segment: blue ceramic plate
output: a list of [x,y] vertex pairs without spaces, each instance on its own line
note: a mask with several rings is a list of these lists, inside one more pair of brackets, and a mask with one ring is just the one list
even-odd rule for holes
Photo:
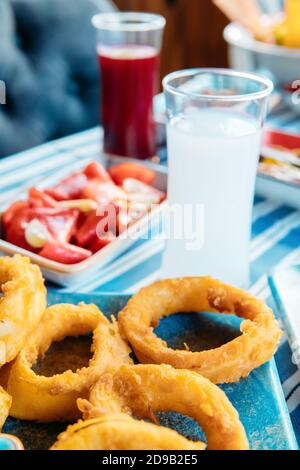
[[272,291],[273,296],[277,305],[280,316],[284,324],[285,330],[287,333],[290,346],[293,352],[293,359],[300,369],[300,318],[299,314],[300,296],[300,265],[283,268],[277,268],[269,279],[269,283]]
[[[238,411],[247,433],[252,449],[279,450],[296,449],[297,446],[274,360],[253,372],[250,377],[237,384],[224,385],[222,388]],[[233,316],[210,314],[182,314],[174,315],[161,321],[156,331],[158,335],[167,341],[170,346],[179,348],[183,347],[184,341],[188,344],[191,350],[205,349],[219,346],[239,335],[239,328],[240,320]],[[23,442],[26,449],[48,449],[55,440],[58,433],[66,428],[66,424],[36,424],[9,419],[4,428],[3,432],[18,436]],[[71,294],[49,293],[49,304],[68,302],[77,303],[81,301],[97,304],[106,315],[116,315],[128,301],[129,296]],[[190,439],[203,439],[202,431],[196,423],[189,418],[173,413],[161,413],[159,417],[162,424],[172,427]]]

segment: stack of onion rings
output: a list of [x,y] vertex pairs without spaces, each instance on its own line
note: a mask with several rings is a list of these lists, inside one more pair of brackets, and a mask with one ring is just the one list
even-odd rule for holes
[[[123,335],[127,338],[140,362],[154,364],[169,364],[176,368],[188,369],[199,373],[216,383],[238,382],[241,378],[248,376],[251,371],[265,363],[274,355],[282,334],[280,329],[271,309],[265,304],[243,290],[227,285],[211,278],[183,278],[174,280],[163,280],[143,289],[130,300],[125,308],[119,315],[120,328]],[[159,322],[161,318],[179,312],[204,312],[234,314],[245,319],[241,324],[242,335],[230,342],[218,348],[206,351],[194,352],[183,350],[174,350],[168,347],[167,343],[155,335],[153,329]]]
[[0,285],[3,295],[0,299],[0,367],[14,359],[25,344],[30,334],[38,324],[44,314],[46,306],[46,291],[41,273],[39,267],[31,264],[29,259],[18,255],[11,257],[0,257]]
[[[129,346],[120,338],[117,323],[111,323],[99,310],[95,305],[80,304],[78,306],[63,304],[48,308],[41,322],[20,353],[10,367],[7,376],[7,391],[12,397],[12,405],[10,413],[15,418],[45,422],[75,419],[80,417],[76,403],[77,398],[88,396],[90,387],[106,372],[122,363],[131,363]],[[48,377],[37,375],[32,369],[38,358],[44,357],[52,342],[62,340],[68,336],[85,335],[93,331],[92,358],[89,362],[89,366],[80,369],[75,372],[68,370],[63,373]]]
[[89,400],[78,400],[79,409],[83,412],[84,418],[88,419],[109,414],[125,413],[133,415],[143,419],[148,418],[153,419],[156,412],[162,411],[167,412],[174,411],[191,417],[201,426],[206,435],[208,443],[208,450],[248,450],[249,446],[245,431],[239,419],[238,413],[228,399],[223,391],[207,379],[196,373],[186,370],[175,369],[167,365],[140,365],[130,366],[123,365],[113,374],[108,374],[102,377],[98,383],[92,388]]
[[[0,258],[0,285],[4,294],[0,301],[0,353],[1,383],[7,391],[0,388],[0,431],[9,412],[15,418],[41,422],[66,421],[80,418],[82,413],[85,420],[71,426],[60,435],[52,450],[74,449],[83,450],[151,450],[204,450],[205,444],[192,442],[174,431],[157,425],[156,413],[174,411],[191,417],[202,427],[206,435],[209,450],[248,450],[249,446],[246,434],[237,412],[225,395],[214,383],[237,382],[272,357],[280,340],[281,332],[272,312],[265,304],[244,291],[210,278],[189,278],[162,281],[143,289],[130,300],[119,316],[119,322],[110,322],[95,305],[56,305],[46,309],[46,292],[40,270],[25,257]],[[241,336],[216,349],[198,352],[172,349],[153,332],[162,317],[179,312],[203,312],[201,311],[236,315],[244,320],[241,324]],[[93,332],[92,357],[87,366],[46,377],[35,372],[34,364],[45,355],[51,344],[70,336],[76,337]],[[131,351],[126,341],[130,342],[137,357],[144,365],[134,365],[130,355]],[[155,424],[135,420],[133,416],[142,419],[151,419]]]
[[66,431],[59,436],[57,442],[52,446],[50,450],[205,450],[205,444],[198,442],[193,442],[187,439],[170,429],[141,421],[137,421],[127,415],[120,414],[118,415],[108,415],[104,417],[84,421],[80,421],[74,425],[68,427]]
[[11,398],[5,391],[1,386],[0,389],[0,433],[4,424],[7,418],[8,417],[12,399]]

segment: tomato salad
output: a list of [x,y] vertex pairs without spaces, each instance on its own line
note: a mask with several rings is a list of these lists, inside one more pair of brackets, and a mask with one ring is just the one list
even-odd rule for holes
[[100,163],[92,161],[82,171],[73,173],[51,188],[40,190],[34,187],[29,189],[27,199],[14,202],[5,211],[2,215],[3,238],[10,243],[46,258],[64,264],[75,264],[85,260],[112,242],[131,225],[149,212],[153,207],[165,200],[166,194],[153,187],[155,172],[137,163],[125,162],[106,170]]

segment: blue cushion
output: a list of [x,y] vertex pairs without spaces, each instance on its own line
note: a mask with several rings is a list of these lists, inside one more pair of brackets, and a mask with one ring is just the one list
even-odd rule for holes
[[0,80],[4,80],[6,87],[6,104],[0,105],[0,157],[26,149],[52,139],[80,131],[99,123],[99,75],[96,54],[96,41],[95,32],[91,24],[91,16],[99,11],[105,11],[112,8],[112,4],[106,0],[0,0]]

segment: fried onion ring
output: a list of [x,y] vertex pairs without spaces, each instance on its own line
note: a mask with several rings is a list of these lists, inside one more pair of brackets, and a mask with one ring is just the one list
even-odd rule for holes
[[1,386],[0,388],[0,431],[1,431],[9,414],[10,406],[11,408],[11,404],[12,398],[11,400],[10,394],[9,396]]
[[205,450],[205,444],[191,441],[178,434],[176,431],[163,427],[141,421],[137,421],[125,414],[117,414],[89,420],[85,421],[80,421],[74,425],[69,426],[66,431],[59,435],[56,443],[52,446],[50,450]]
[[[188,369],[199,373],[216,383],[238,382],[242,377],[247,377],[251,371],[265,363],[274,355],[282,334],[280,329],[271,309],[263,302],[258,300],[247,292],[210,278],[183,278],[174,280],[163,280],[143,289],[133,296],[119,316],[121,332],[127,338],[140,362],[156,364],[169,364],[176,368]],[[241,329],[242,335],[216,349],[198,352],[193,352],[185,350],[174,350],[168,347],[167,343],[156,336],[153,329],[159,322],[161,318],[180,312],[204,312],[234,314],[246,320],[241,323]]]
[[84,418],[89,419],[107,414],[128,413],[143,419],[149,418],[153,420],[155,413],[161,411],[167,412],[174,411],[191,417],[201,426],[206,435],[209,449],[214,450],[248,450],[249,446],[245,431],[239,419],[238,413],[227,398],[223,391],[207,379],[197,373],[186,370],[175,369],[167,365],[141,365],[129,366],[123,365],[113,375],[109,374],[103,376],[91,390],[89,401],[82,399],[78,399],[78,407],[83,412]]
[[14,359],[25,344],[31,332],[35,329],[46,309],[46,291],[41,273],[39,267],[31,264],[29,258],[18,255],[11,257],[0,257],[0,293],[2,289],[3,296],[0,299],[0,367]]
[[[87,305],[83,304],[75,305],[62,304],[53,306],[47,309],[44,317],[25,347],[20,353],[10,367],[7,380],[7,391],[12,397],[12,405],[10,413],[13,417],[26,420],[36,420],[42,422],[61,421],[80,418],[76,402],[77,398],[88,396],[90,387],[97,381],[104,372],[121,363],[131,363],[130,355],[130,347],[121,339],[116,322],[112,324],[99,310],[95,305]],[[93,341],[92,348],[93,356],[89,362],[89,366],[81,368],[74,372],[70,370],[48,377],[38,375],[31,369],[39,358],[43,358],[53,341],[62,341],[65,337],[85,335],[93,331]]]

